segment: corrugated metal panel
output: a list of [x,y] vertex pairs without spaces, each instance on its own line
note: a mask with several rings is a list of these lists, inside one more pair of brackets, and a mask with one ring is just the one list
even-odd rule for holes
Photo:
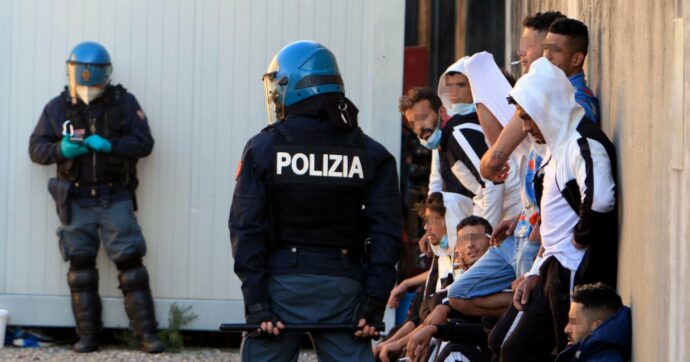
[[[17,305],[17,296],[26,295],[37,301],[43,296],[63,297],[69,294],[64,278],[68,266],[60,260],[55,232],[58,222],[45,184],[56,169],[32,164],[27,155],[28,138],[44,105],[65,86],[64,62],[71,47],[82,40],[98,40],[108,48],[114,63],[113,83],[121,83],[137,96],[149,119],[156,143],[152,156],[138,162],[141,185],[138,192],[140,207],[138,215],[150,248],[145,262],[151,272],[153,293],[158,300],[211,301],[241,301],[239,282],[233,273],[227,225],[235,168],[246,140],[266,124],[261,77],[273,55],[286,43],[300,39],[313,39],[326,45],[337,55],[348,94],[360,108],[361,126],[397,156],[399,152],[399,119],[396,102],[401,90],[404,4],[396,0],[306,0],[292,1],[150,0],[146,1],[24,0],[0,0],[0,148],[0,303]],[[101,251],[98,262],[101,273],[101,291],[104,296],[118,297],[116,270]],[[30,301],[13,320],[38,324],[72,323],[68,313],[64,316],[32,318]],[[239,317],[242,311],[236,308],[224,317]],[[197,328],[215,328],[203,322]]]

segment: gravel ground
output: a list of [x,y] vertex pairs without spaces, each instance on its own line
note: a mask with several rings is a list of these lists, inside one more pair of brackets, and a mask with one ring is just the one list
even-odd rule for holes
[[[31,348],[21,348],[7,347],[0,349],[0,361],[58,361],[91,362],[110,361],[114,362],[147,361],[240,361],[238,349],[192,348],[188,348],[179,353],[165,353],[152,355],[137,351],[105,346],[98,352],[83,354],[73,353],[67,345],[63,347]],[[317,361],[315,354],[310,350],[300,353],[299,361]]]

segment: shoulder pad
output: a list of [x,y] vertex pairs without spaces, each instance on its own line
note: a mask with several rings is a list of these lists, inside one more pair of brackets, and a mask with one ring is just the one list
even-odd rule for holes
[[293,142],[294,140],[290,133],[281,123],[282,122],[277,122],[272,124],[271,124],[263,128],[261,132],[267,132],[272,133],[277,132],[289,143]]
[[122,85],[118,84],[114,86],[114,99],[116,103],[119,103],[123,98],[127,91],[126,90]]
[[109,94],[106,99],[106,102],[113,105],[117,105],[121,104],[123,100],[125,100],[126,95],[127,91],[122,85],[118,84],[116,85],[110,85]]
[[276,130],[275,125],[276,124],[270,124],[262,129],[261,132],[274,132]]
[[118,85],[110,85],[116,90],[122,92],[127,92],[127,89],[123,86],[120,84],[116,84]]
[[349,132],[356,133],[354,134],[364,133],[360,126],[358,124],[357,126],[350,129]]

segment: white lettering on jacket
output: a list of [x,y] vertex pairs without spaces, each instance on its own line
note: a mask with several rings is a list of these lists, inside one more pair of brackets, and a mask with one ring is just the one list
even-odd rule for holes
[[353,178],[364,179],[363,168],[359,156],[355,155],[323,154],[320,160],[316,154],[311,154],[297,153],[293,155],[287,152],[277,152],[276,157],[276,174],[281,175],[286,167],[290,167],[293,173],[300,176],[307,174],[310,176],[323,177]]

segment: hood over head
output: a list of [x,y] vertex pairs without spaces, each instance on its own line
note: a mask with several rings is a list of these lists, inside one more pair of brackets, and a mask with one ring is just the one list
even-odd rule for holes
[[466,76],[467,76],[471,87],[473,98],[475,104],[483,104],[497,119],[504,126],[509,122],[515,110],[515,106],[506,102],[506,98],[511,90],[511,85],[505,77],[496,63],[491,53],[485,51],[474,54],[465,64]]
[[445,81],[445,75],[450,72],[457,72],[466,75],[466,62],[470,59],[469,55],[461,58],[447,68],[444,73],[440,77],[438,83],[437,93],[441,100],[449,115],[452,115],[451,112],[453,105],[450,101],[448,94],[448,90]]
[[584,115],[584,109],[575,101],[575,90],[563,71],[551,63],[546,58],[542,57],[533,62],[528,73],[519,79],[514,88],[510,91],[510,95],[529,115],[539,128],[549,149],[554,157],[558,158],[565,143],[574,133],[579,122]]

